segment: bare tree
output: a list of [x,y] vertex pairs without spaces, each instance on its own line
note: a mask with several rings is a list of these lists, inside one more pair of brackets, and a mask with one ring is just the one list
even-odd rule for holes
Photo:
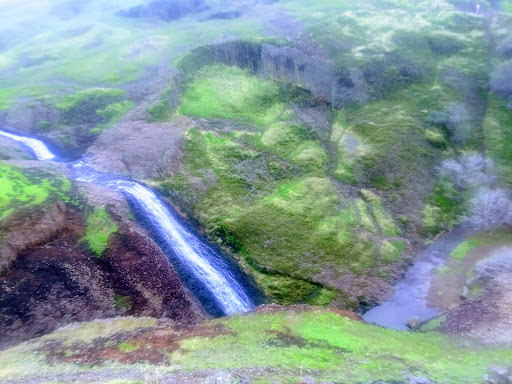
[[474,270],[473,276],[470,281],[470,284],[481,282],[487,282],[495,279],[505,273],[512,273],[512,247],[506,246],[496,250],[487,258],[477,263]]
[[444,177],[448,178],[455,186],[464,189],[468,189],[473,187],[486,186],[490,186],[494,184],[496,179],[493,173],[494,166],[492,161],[479,154],[474,154],[461,157],[459,160],[452,159],[444,160],[439,169],[439,174]]
[[468,221],[473,224],[478,228],[484,230],[491,230],[506,225],[512,225],[512,202],[508,193],[502,189],[487,189],[481,188],[470,202]]

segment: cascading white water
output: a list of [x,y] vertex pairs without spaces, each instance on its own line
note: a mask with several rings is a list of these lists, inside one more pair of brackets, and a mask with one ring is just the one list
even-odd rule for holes
[[213,264],[215,251],[201,240],[176,219],[169,209],[151,189],[135,182],[116,178],[98,173],[84,166],[83,162],[77,162],[73,167],[77,175],[76,180],[84,182],[91,182],[103,185],[122,192],[130,196],[139,208],[145,213],[145,217],[149,220],[153,228],[174,253],[193,275],[197,279],[210,291],[225,314],[248,311],[253,308],[253,304],[242,287],[229,272]]
[[[85,166],[82,160],[72,165],[77,181],[94,183],[106,186],[122,192],[132,198],[139,209],[143,211],[153,228],[168,246],[172,249],[174,254],[186,267],[191,273],[213,296],[224,314],[250,311],[254,305],[244,289],[228,270],[215,264],[218,255],[209,245],[202,241],[176,218],[168,208],[151,189],[135,182],[99,173]],[[41,141],[11,134],[0,130],[0,135],[21,142],[32,149],[38,160],[47,160],[56,158]]]
[[36,139],[29,138],[22,136],[16,135],[0,130],[0,136],[1,136],[20,142],[28,147],[34,152],[35,156],[38,160],[50,160],[55,158],[55,157],[44,143]]

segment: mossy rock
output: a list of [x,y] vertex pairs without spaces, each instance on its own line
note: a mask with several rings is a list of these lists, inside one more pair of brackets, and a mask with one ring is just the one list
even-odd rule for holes
[[25,169],[8,164],[0,162],[0,220],[3,220],[11,214],[19,210],[40,206],[44,203],[60,200],[66,201],[70,201],[69,193],[71,186],[70,181],[64,176],[42,171]]
[[399,260],[400,255],[404,252],[405,248],[406,248],[404,243],[400,241],[392,241],[392,242],[385,240],[381,245],[379,250],[381,259],[384,263],[393,263]]
[[182,103],[178,110],[181,114],[207,118],[211,117],[229,119],[244,120],[260,124],[266,124],[277,120],[285,109],[281,102],[280,86],[273,82],[259,78],[247,71],[236,67],[230,67],[219,65],[202,68],[196,73],[192,81],[188,84],[182,97]]
[[259,285],[269,300],[285,305],[289,305],[302,303],[316,305],[327,305],[339,295],[334,291],[323,288],[319,285],[289,277],[277,275],[266,275],[256,272],[256,278]]
[[127,107],[126,102],[121,103],[125,97],[125,91],[119,89],[97,88],[89,88],[69,95],[60,100],[55,106],[61,113],[61,124],[78,125],[87,124],[94,125],[104,123],[121,112]]
[[[245,248],[250,256],[257,264],[266,266],[293,276],[297,273],[306,279],[310,279],[328,265],[339,270],[345,265],[358,258],[358,253],[350,251],[356,249],[359,242],[355,230],[357,226],[356,216],[349,202],[340,200],[328,178],[311,177],[297,181],[280,185],[276,192],[260,201],[252,207],[237,214],[225,221],[226,228]],[[347,255],[345,261],[342,255]]]

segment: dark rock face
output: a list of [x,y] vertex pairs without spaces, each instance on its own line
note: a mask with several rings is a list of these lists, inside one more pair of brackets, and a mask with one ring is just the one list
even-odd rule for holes
[[120,11],[118,15],[131,18],[145,18],[160,19],[166,21],[176,20],[196,11],[201,10],[204,2],[204,0],[153,0],[146,6],[141,5],[133,7],[127,10]]
[[288,46],[280,47],[269,44],[258,44],[242,41],[234,41],[221,44],[199,47],[183,60],[180,66],[186,72],[194,71],[210,63],[219,63],[251,69],[263,77],[286,83],[294,84],[309,91],[319,100],[328,102],[336,108],[346,104],[367,102],[370,98],[366,77],[372,78],[379,72],[364,74],[359,68],[352,68],[343,73],[338,73],[331,62],[327,59],[306,53],[300,49]]
[[55,220],[54,231],[44,231],[44,224],[50,220],[48,215],[34,215],[25,217],[18,233],[11,231],[8,244],[2,243],[2,257],[6,247],[12,256],[9,263],[4,263],[0,275],[0,348],[50,332],[66,323],[125,315],[165,317],[183,324],[190,324],[204,317],[182,284],[173,267],[157,245],[140,233],[129,228],[123,228],[109,239],[109,247],[101,258],[92,255],[81,240],[84,232],[83,217],[76,211],[59,202],[49,213]]

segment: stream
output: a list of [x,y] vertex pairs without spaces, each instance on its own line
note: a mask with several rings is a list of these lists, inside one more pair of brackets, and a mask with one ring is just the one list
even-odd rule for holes
[[[133,181],[112,175],[99,173],[86,166],[83,161],[79,161],[69,164],[77,181],[102,185],[120,192],[127,198],[136,212],[136,216],[140,218],[176,268],[181,277],[196,296],[212,312],[219,315],[227,315],[238,312],[246,312],[254,308],[254,304],[247,290],[240,282],[241,274],[236,272],[234,266],[230,266],[219,250],[205,241],[181,220],[177,214],[149,188]],[[42,141],[17,135],[0,130],[0,135],[20,142],[30,148],[38,160],[50,160],[56,157]],[[212,298],[216,305],[207,302]]]
[[475,229],[469,225],[463,224],[456,227],[450,232],[443,235],[429,246],[421,255],[418,261],[410,268],[401,282],[397,284],[394,294],[389,300],[365,313],[362,317],[365,321],[389,328],[400,330],[407,330],[406,322],[415,316],[422,322],[439,315],[440,309],[435,307],[430,307],[428,303],[428,296],[432,280],[438,267],[444,265],[453,251],[461,242],[465,241]]

